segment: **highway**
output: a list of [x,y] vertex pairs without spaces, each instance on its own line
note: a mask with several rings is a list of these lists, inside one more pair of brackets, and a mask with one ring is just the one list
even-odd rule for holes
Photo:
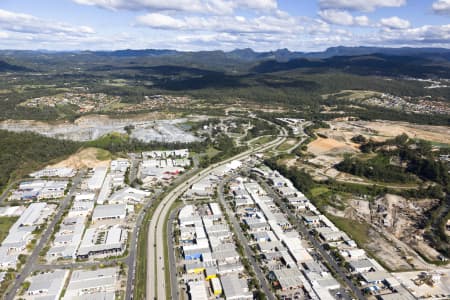
[[[175,251],[169,251],[169,263],[171,287],[171,299],[180,299],[179,295],[177,275],[176,260],[176,255]],[[173,225],[176,220],[177,215],[179,211],[179,209],[171,211],[168,221],[167,229],[168,243],[168,249],[175,249],[174,246]]]
[[188,179],[183,183],[177,186],[162,199],[155,211],[149,225],[148,236],[147,274],[146,295],[146,299],[167,299],[166,291],[165,272],[165,266],[164,237],[167,233],[163,231],[165,221],[167,220],[168,214],[173,203],[193,184],[201,180],[218,168],[234,160],[239,160],[247,158],[254,153],[266,150],[279,145],[285,141],[287,134],[286,130],[281,127],[282,132],[281,136],[270,142],[257,148],[248,150],[224,161],[212,165],[201,171],[195,176]]
[[141,210],[138,215],[136,220],[136,224],[132,232],[131,238],[129,244],[129,254],[126,259],[126,263],[128,266],[127,283],[125,299],[129,300],[132,299],[134,288],[133,284],[135,280],[136,258],[137,245],[138,241],[139,232],[142,225],[144,219],[145,213],[151,206],[156,198],[159,197],[162,191],[153,196],[145,205]]
[[68,193],[62,201],[57,210],[56,214],[42,235],[37,245],[33,250],[31,255],[27,259],[26,263],[22,268],[13,285],[10,289],[6,295],[5,300],[12,300],[16,294],[26,278],[37,264],[37,260],[41,251],[47,243],[52,234],[55,227],[60,221],[65,211],[71,203],[72,198],[75,194],[75,192],[80,184],[82,177],[85,173],[80,171],[72,180],[72,186]]
[[230,217],[234,230],[237,235],[238,239],[243,246],[247,257],[259,282],[260,287],[266,296],[270,300],[275,300],[275,298],[262,271],[257,262],[250,247],[247,239],[244,235],[238,221],[235,216],[234,212],[230,209],[226,202],[224,198],[224,186],[227,181],[221,181],[218,188],[219,192],[218,193],[219,200],[223,206],[226,210],[226,214]]
[[[128,265],[128,272],[127,285],[125,299],[129,300],[133,299],[134,288],[136,267],[137,259],[136,261],[136,256],[139,234],[146,213],[160,196],[165,191],[161,190],[151,196],[150,200],[146,202],[143,208],[139,213],[136,220],[136,224],[133,230],[130,241],[129,246],[129,254],[126,260],[126,264]],[[193,158],[193,168],[179,177],[175,179],[172,184],[176,185],[183,181],[194,173],[198,170],[198,160],[195,155]],[[138,166],[140,159],[132,159],[132,166],[130,172],[130,182],[134,181],[136,177]]]

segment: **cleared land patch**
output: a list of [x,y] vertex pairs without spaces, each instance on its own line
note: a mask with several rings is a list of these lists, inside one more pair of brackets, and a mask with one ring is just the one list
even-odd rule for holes
[[64,167],[69,167],[78,169],[83,168],[89,167],[108,166],[110,162],[111,158],[111,154],[107,151],[102,149],[94,148],[85,148],[72,155],[66,159],[52,166],[57,168]]

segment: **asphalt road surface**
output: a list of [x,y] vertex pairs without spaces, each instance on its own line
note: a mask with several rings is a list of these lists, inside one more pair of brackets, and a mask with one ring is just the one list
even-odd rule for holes
[[275,298],[265,278],[265,277],[253,255],[253,253],[249,246],[247,238],[244,235],[237,219],[236,218],[234,213],[229,207],[225,201],[223,192],[226,182],[222,181],[219,185],[219,191],[218,196],[220,201],[225,209],[227,214],[231,219],[234,230],[237,235],[238,239],[243,246],[247,257],[254,271],[259,282],[260,287],[264,293],[267,298],[271,300],[275,300]]
[[33,250],[31,255],[27,259],[26,263],[22,268],[13,285],[7,293],[5,299],[8,300],[12,300],[18,291],[28,275],[30,274],[35,265],[41,251],[47,243],[52,234],[55,227],[61,219],[64,212],[71,203],[72,198],[75,194],[75,192],[79,185],[84,174],[83,172],[79,172],[72,180],[72,186],[68,193],[62,201],[57,210],[56,214],[42,235],[37,245]]
[[244,159],[257,152],[266,150],[279,145],[285,141],[287,133],[282,127],[282,135],[273,141],[254,149],[249,150],[244,152],[224,161],[212,165],[198,173],[197,175],[188,179],[183,183],[177,186],[163,198],[154,212],[153,217],[150,222],[148,231],[147,280],[146,291],[147,299],[167,299],[166,291],[166,287],[165,276],[165,268],[164,237],[166,233],[163,228],[172,204],[193,184],[201,180],[218,168],[234,160]]
[[167,231],[168,240],[169,258],[169,262],[171,286],[171,299],[180,299],[179,294],[177,277],[177,273],[175,251],[174,244],[173,225],[179,210],[173,210],[170,215],[168,222]]
[[[358,287],[356,287],[352,281],[348,279],[345,273],[342,269],[336,262],[332,256],[326,251],[322,245],[314,236],[306,227],[301,220],[299,220],[298,216],[292,213],[292,212],[274,191],[261,179],[259,182],[274,200],[284,213],[287,213],[290,218],[295,221],[296,228],[302,233],[303,237],[308,239],[313,246],[313,247],[328,264],[332,267],[334,272],[338,275],[339,279],[346,284],[348,288],[350,288],[354,295],[360,300],[364,300],[366,298]],[[349,298],[349,297],[344,294],[344,297]]]

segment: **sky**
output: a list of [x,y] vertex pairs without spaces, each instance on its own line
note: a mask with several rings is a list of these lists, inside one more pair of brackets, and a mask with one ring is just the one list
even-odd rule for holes
[[57,50],[171,49],[187,51],[210,50],[231,50],[239,48],[251,48],[257,51],[267,51],[285,48],[294,51],[320,51],[332,46],[439,47],[450,48],[450,0],[0,0],[0,49]]

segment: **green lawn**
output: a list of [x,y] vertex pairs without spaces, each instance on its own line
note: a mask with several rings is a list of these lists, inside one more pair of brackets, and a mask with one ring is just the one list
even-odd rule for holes
[[313,197],[316,197],[323,194],[328,192],[330,190],[325,186],[320,186],[312,188],[310,192]]
[[366,223],[362,223],[358,221],[340,217],[328,215],[326,216],[340,229],[345,232],[361,247],[368,243],[368,239],[369,225]]
[[220,151],[213,147],[208,147],[206,150],[206,155],[210,158],[211,158],[217,155]]
[[5,239],[9,232],[10,227],[17,221],[18,217],[0,217],[0,244]]
[[253,146],[257,146],[260,145],[265,144],[273,140],[273,136],[262,136],[257,139],[251,142],[252,147]]
[[285,151],[291,148],[297,143],[298,143],[298,139],[289,139],[287,140],[279,146],[277,148],[278,151]]
[[111,153],[109,151],[102,149],[97,149],[96,157],[97,159],[102,161],[111,159]]

